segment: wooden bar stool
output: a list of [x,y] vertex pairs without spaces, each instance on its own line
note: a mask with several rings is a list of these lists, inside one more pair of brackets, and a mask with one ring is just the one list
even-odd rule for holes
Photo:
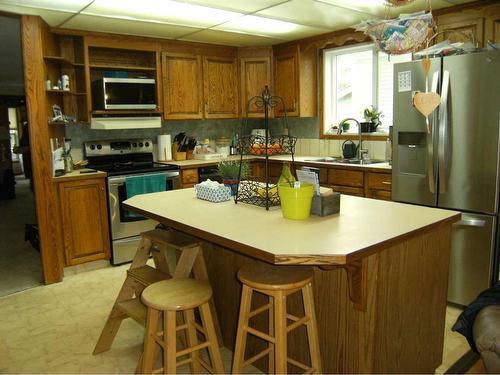
[[[198,239],[173,230],[157,229],[142,233],[140,243],[124,282],[95,347],[93,354],[97,354],[109,350],[123,320],[127,318],[132,318],[142,325],[146,325],[146,308],[142,303],[140,297],[143,290],[152,283],[172,278],[188,278],[192,272],[195,279],[203,283],[209,284],[207,271],[202,252],[202,242]],[[218,337],[221,338],[220,329],[212,300],[210,306],[214,316]],[[151,255],[155,264],[154,268],[146,264]]]
[[[189,363],[193,373],[200,373],[201,366],[211,373],[225,373],[219,349],[213,321],[208,302],[213,294],[210,286],[189,278],[165,280],[153,284],[144,289],[141,298],[143,302],[147,307],[147,320],[141,373],[160,373],[171,374],[176,373],[177,367]],[[187,343],[186,348],[177,351],[177,335],[178,331],[186,331]],[[161,347],[163,354],[163,367],[159,369],[153,369],[157,346]],[[199,350],[208,349],[211,365],[202,359]],[[194,311],[198,307],[201,320],[201,324],[196,323]],[[177,325],[177,312],[183,312],[183,321],[181,325]],[[198,343],[198,337],[200,333],[204,336],[205,342]],[[179,357],[189,357],[184,359]]]
[[[268,373],[287,373],[288,362],[308,373],[321,373],[321,362],[312,288],[313,273],[303,267],[274,266],[263,264],[241,267],[238,273],[238,278],[243,284],[237,333],[234,355],[232,373],[240,373],[244,367],[269,354],[269,364]],[[287,357],[287,333],[303,325],[306,326],[311,365],[309,366]],[[269,343],[267,348],[249,359],[245,360],[245,354],[247,334],[253,335],[265,340]],[[305,313],[303,317],[297,317],[288,313],[286,304],[287,296],[300,291],[301,292]],[[269,332],[265,333],[249,326],[250,318],[267,311],[269,315]],[[254,291],[269,296],[269,303],[251,311],[252,295]]]

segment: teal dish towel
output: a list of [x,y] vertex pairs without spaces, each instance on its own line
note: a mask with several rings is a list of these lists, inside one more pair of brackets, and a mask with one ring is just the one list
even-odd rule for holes
[[[125,183],[127,195],[127,198],[130,198],[134,196],[143,194],[159,192],[166,190],[166,176],[161,174],[156,175],[136,176],[127,176],[125,179]],[[141,215],[139,215],[129,211],[128,214],[129,217],[137,217]]]

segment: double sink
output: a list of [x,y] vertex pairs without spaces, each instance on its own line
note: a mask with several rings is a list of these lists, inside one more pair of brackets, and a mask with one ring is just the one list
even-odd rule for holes
[[353,159],[339,158],[325,157],[327,158],[311,159],[304,160],[307,161],[312,162],[333,163],[349,164],[358,165],[376,164],[385,162],[384,160],[364,159],[362,160],[354,158]]

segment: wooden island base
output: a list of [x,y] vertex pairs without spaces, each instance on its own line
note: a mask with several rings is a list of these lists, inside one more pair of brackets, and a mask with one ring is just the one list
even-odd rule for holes
[[[433,373],[442,362],[451,226],[449,221],[404,236],[360,260],[344,266],[330,266],[327,270],[316,266],[303,266],[314,268],[314,293],[324,373]],[[207,242],[204,251],[225,346],[233,351],[235,341],[241,286],[236,277],[237,270],[244,265],[261,262],[252,258]],[[288,357],[308,363],[305,330],[289,334]],[[246,358],[253,356],[266,347],[262,340],[249,335]],[[255,325],[265,331],[268,325],[266,313],[252,319]],[[290,296],[289,309],[294,313],[301,304],[297,296]],[[254,363],[265,372],[267,368],[267,358]],[[263,304],[265,299],[253,303]],[[289,371],[299,371],[290,367]]]

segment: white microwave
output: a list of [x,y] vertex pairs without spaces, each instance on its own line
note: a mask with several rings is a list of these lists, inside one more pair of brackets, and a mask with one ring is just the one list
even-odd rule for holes
[[103,78],[92,82],[92,98],[93,110],[106,110],[129,109],[157,109],[156,90],[156,83],[154,79],[144,78]]

